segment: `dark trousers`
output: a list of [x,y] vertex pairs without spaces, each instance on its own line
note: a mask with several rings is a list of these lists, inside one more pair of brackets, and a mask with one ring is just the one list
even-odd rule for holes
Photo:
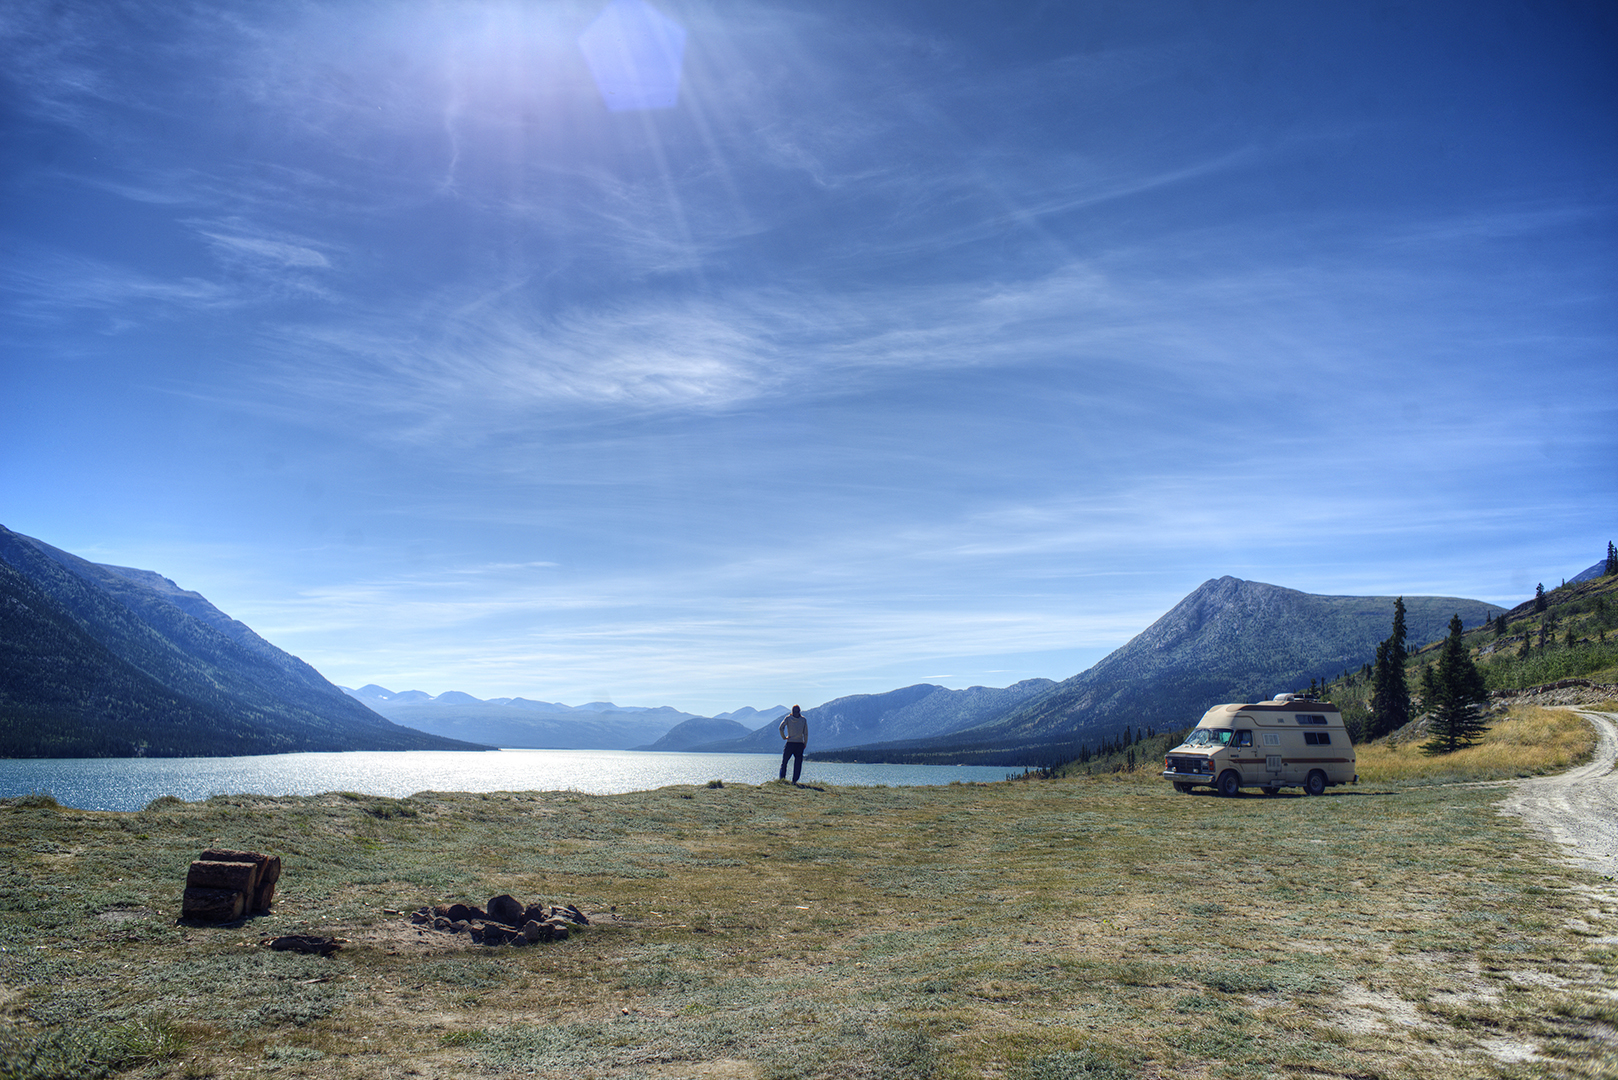
[[804,742],[787,742],[784,747],[779,777],[784,780],[788,761],[792,760],[794,764],[792,782],[796,784],[801,774],[804,753],[806,745]]

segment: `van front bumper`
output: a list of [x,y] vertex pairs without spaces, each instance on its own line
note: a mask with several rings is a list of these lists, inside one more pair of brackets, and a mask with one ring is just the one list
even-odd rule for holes
[[1179,783],[1184,783],[1214,785],[1215,781],[1215,775],[1207,772],[1189,772],[1165,771],[1160,774],[1163,779]]

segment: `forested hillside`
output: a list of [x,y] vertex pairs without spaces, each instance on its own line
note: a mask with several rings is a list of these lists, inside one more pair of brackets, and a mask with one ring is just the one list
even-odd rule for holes
[[0,526],[0,757],[229,755],[362,749],[467,749],[470,744],[437,738],[394,724],[347,697],[301,660],[282,652],[196,595],[151,572],[93,564]]
[[[1610,574],[1602,562],[1553,589],[1537,588],[1535,596],[1508,610],[1500,610],[1488,621],[1469,625],[1462,638],[1489,691],[1519,690],[1569,679],[1584,679],[1599,683],[1618,683],[1618,567]],[[1372,667],[1368,664],[1326,685],[1324,693],[1343,708],[1345,723],[1355,739],[1392,730],[1387,724],[1372,725],[1374,685]],[[1437,661],[1439,645],[1435,642],[1411,650],[1404,667],[1406,689],[1411,696],[1412,719],[1419,719],[1425,707],[1422,697],[1423,673]]]

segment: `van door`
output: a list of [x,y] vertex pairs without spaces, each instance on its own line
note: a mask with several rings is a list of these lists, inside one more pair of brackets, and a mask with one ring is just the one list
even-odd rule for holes
[[1281,782],[1285,768],[1285,761],[1281,746],[1282,734],[1278,731],[1265,731],[1261,733],[1262,750],[1265,756],[1265,776],[1268,786],[1276,786]]
[[1231,752],[1230,762],[1240,772],[1244,784],[1251,785],[1258,783],[1258,778],[1261,774],[1259,757],[1252,730],[1240,729],[1233,732],[1230,744]]

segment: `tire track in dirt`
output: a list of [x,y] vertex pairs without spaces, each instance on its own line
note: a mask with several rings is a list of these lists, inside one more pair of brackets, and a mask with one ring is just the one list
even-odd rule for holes
[[1569,846],[1566,859],[1618,881],[1618,770],[1618,715],[1575,708],[1598,731],[1598,742],[1590,763],[1557,775],[1520,780],[1499,807],[1499,812],[1521,817],[1527,825],[1559,844]]

